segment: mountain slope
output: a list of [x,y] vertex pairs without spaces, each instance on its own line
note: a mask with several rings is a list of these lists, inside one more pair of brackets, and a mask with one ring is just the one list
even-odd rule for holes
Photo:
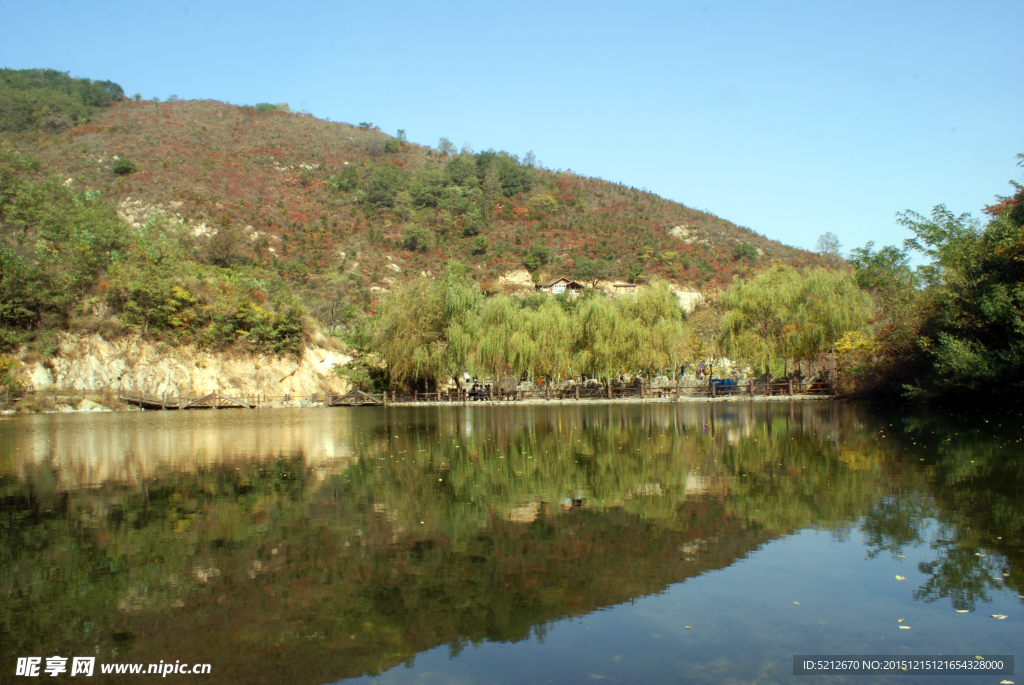
[[[448,155],[386,136],[367,125],[359,127],[316,119],[307,115],[232,106],[213,101],[156,103],[123,101],[97,113],[91,122],[60,133],[37,131],[9,139],[15,148],[35,156],[74,187],[96,189],[138,218],[154,205],[175,212],[209,239],[221,232],[215,256],[225,262],[251,260],[276,263],[294,277],[309,278],[325,271],[357,269],[371,285],[384,286],[400,277],[392,264],[401,259],[400,273],[436,272],[448,259],[457,258],[473,265],[480,281],[493,284],[501,273],[527,263],[551,274],[599,270],[611,280],[653,274],[693,287],[751,271],[754,261],[780,260],[799,265],[817,260],[807,252],[789,248],[712,215],[630,188],[565,172],[539,171],[501,153],[493,156],[528,179],[515,188],[488,186],[477,155]],[[137,172],[119,177],[112,172],[115,158],[132,160]],[[459,166],[477,172],[478,178],[458,179]],[[581,258],[603,262],[580,265]]]

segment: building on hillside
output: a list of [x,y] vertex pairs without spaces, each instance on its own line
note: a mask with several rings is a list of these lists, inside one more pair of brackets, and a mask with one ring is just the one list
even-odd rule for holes
[[576,293],[583,290],[585,286],[577,281],[564,277],[560,277],[545,282],[536,284],[535,291],[553,294],[559,294],[565,292]]
[[615,283],[613,286],[615,295],[627,293],[634,293],[639,291],[639,285],[635,283]]

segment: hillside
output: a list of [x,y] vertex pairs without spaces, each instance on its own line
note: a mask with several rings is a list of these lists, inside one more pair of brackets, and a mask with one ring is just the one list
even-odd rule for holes
[[192,341],[211,348],[240,341],[274,352],[294,351],[313,326],[344,329],[374,310],[375,294],[418,276],[436,277],[453,258],[469,266],[469,275],[488,293],[522,289],[524,283],[562,273],[593,283],[662,277],[680,289],[701,290],[780,261],[800,266],[819,262],[815,255],[785,246],[719,218],[623,185],[540,168],[505,152],[457,152],[444,139],[436,150],[383,134],[370,123],[352,125],[321,120],[274,105],[235,106],[213,101],[146,101],[125,99],[118,84],[71,78],[61,72],[0,70],[0,100],[22,113],[0,121],[0,237],[8,276],[1,289],[8,305],[0,308],[0,347],[8,349],[42,330],[77,330],[116,336],[124,328],[173,342]]
[[[521,267],[532,246],[552,247],[551,270],[573,272],[578,258],[611,259],[610,277],[627,278],[631,264],[639,264],[643,272],[694,285],[745,271],[748,259],[737,259],[737,245],[750,245],[770,258],[801,264],[810,255],[784,246],[724,220],[638,190],[595,179],[517,165],[523,178],[489,194],[478,155],[448,155],[384,135],[368,126],[357,127],[277,110],[266,112],[209,101],[156,103],[123,101],[99,112],[91,122],[56,134],[39,131],[9,138],[13,147],[34,156],[76,186],[100,190],[108,200],[171,208],[188,222],[238,232],[252,244],[243,257],[299,263],[301,270],[336,269],[343,261],[342,253],[360,255],[361,271],[377,285],[387,276],[385,255],[400,249],[408,227],[424,227],[434,234],[435,246],[402,254],[408,271],[435,271],[453,256],[480,268],[486,282],[505,270]],[[138,171],[119,178],[110,171],[115,157],[133,160]],[[455,167],[468,167],[478,178],[461,180]],[[461,197],[445,197],[445,187],[462,189]],[[392,180],[382,169],[402,174]],[[466,216],[476,208],[480,218]]]

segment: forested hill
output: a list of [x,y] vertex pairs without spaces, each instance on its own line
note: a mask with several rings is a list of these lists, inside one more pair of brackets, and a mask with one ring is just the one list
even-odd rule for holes
[[780,244],[717,217],[627,186],[536,167],[531,153],[521,158],[505,152],[456,150],[443,138],[434,149],[383,133],[371,124],[345,125],[291,112],[286,105],[235,106],[213,101],[149,101],[126,97],[117,83],[74,78],[55,70],[0,71],[0,353],[37,338],[40,331],[77,330],[116,336],[125,330],[213,347],[242,342],[279,352],[296,349],[314,327],[351,331],[374,310],[376,294],[422,276],[437,277],[453,259],[467,265],[467,274],[489,295],[556,274],[593,282],[663,280],[698,291],[783,261],[801,267],[820,258]]
[[[100,191],[107,201],[162,205],[192,224],[206,224],[210,234],[223,232],[220,261],[272,263],[292,277],[357,269],[369,285],[383,286],[406,274],[437,273],[450,258],[472,265],[480,283],[496,285],[502,272],[525,267],[544,272],[621,280],[657,275],[696,288],[711,281],[729,281],[734,273],[745,274],[773,259],[800,265],[816,258],[716,217],[623,185],[533,167],[532,159],[491,151],[475,153],[433,149],[384,134],[370,124],[333,123],[271,105],[240,107],[212,101],[135,101],[117,98],[109,107],[94,109],[91,117],[75,116],[78,125],[23,125],[21,133],[4,132],[7,144],[42,161],[44,173],[58,173],[71,189]],[[67,123],[68,118],[50,114],[35,119]],[[395,274],[388,255],[400,261],[403,275]]]

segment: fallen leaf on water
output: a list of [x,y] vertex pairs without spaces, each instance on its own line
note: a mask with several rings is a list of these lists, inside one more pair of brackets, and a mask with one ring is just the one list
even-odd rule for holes
[[900,558],[906,558],[906,555],[897,555],[899,559]]
[[1024,595],[1018,595],[1017,598],[1020,599],[1024,599]]
[[955,610],[956,613],[969,613],[969,610]]
[[975,556],[984,557],[987,555],[983,553],[978,552],[980,553],[975,553]]
[[1000,685],[1014,685],[1014,681],[1006,680],[1002,680],[1001,682],[1000,680]]
[[689,626],[685,626],[685,629],[693,629]]
[[903,623],[905,619],[901,619],[903,618],[899,619],[898,618],[898,623]]
[[901,581],[906,580],[906,578],[902,576],[898,575],[896,575],[895,578],[897,581]]
[[793,603],[796,605],[798,605],[801,603],[799,602],[794,601]]
[[905,626],[901,625],[900,627],[899,625],[899,629],[904,630],[909,630],[912,628],[909,626]]
[[997,619],[1002,620],[1008,618],[1008,616],[1007,615],[999,614],[992,614],[991,617]]

